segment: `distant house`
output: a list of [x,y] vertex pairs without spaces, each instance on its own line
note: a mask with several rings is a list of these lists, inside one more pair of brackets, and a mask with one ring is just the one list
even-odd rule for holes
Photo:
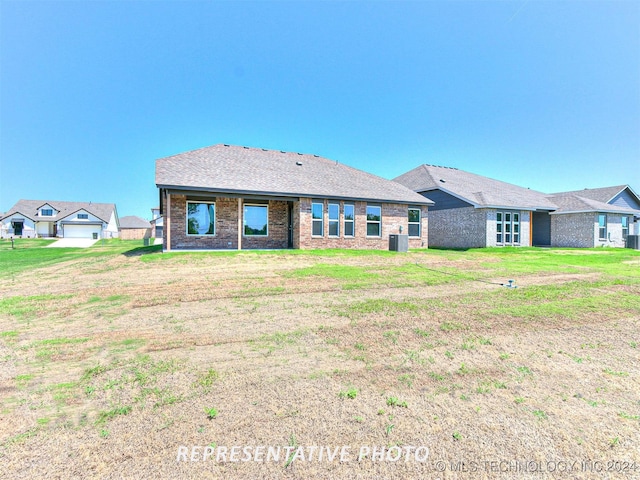
[[536,212],[547,214],[557,207],[545,194],[511,184],[452,168],[430,165],[422,165],[393,180],[427,197],[436,203],[429,210],[429,241],[431,246],[454,248],[474,248],[511,245],[524,246],[532,246],[532,235],[535,227],[532,223]]
[[156,184],[160,192],[161,210],[164,221],[164,250],[186,249],[341,248],[388,249],[390,234],[408,234],[410,247],[427,247],[427,213],[432,201],[399,184],[331,160],[314,155],[226,145],[217,145],[156,160]]
[[121,218],[120,219],[120,233],[119,237],[124,240],[130,240],[151,238],[152,234],[152,230],[150,222],[137,216],[126,216]]
[[80,238],[110,238],[118,236],[118,217],[115,204],[84,202],[50,201],[37,200],[20,200],[0,218],[0,236],[5,237],[22,237],[33,238],[37,237]]
[[640,200],[628,185],[553,194],[547,194],[457,169],[430,165],[422,165],[394,179],[398,182],[426,196],[435,202],[429,212],[429,245],[450,248],[469,248],[513,245],[518,246],[543,246],[566,247],[625,246],[626,237],[639,229],[637,222],[640,215]]
[[151,209],[152,213],[152,218],[150,222],[152,230],[152,238],[163,238],[163,216],[162,218],[160,207],[155,207]]
[[617,186],[556,193],[547,197],[558,206],[548,217],[550,238],[544,229],[545,236],[537,239],[540,244],[549,244],[555,246],[580,247],[610,246],[619,247],[625,247],[628,234],[640,234],[640,197],[627,185]]

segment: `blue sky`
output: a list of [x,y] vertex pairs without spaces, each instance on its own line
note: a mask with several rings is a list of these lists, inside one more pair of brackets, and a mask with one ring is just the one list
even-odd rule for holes
[[0,0],[0,211],[6,211],[20,198],[116,202],[120,216],[137,215],[147,218],[159,199],[154,182],[154,159],[213,144],[222,143],[317,154],[391,179],[423,163],[451,166],[546,192],[625,184],[640,192],[640,1],[313,2],[59,1]]

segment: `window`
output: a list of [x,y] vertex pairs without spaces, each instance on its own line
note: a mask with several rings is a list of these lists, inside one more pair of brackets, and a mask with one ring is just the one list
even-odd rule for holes
[[628,236],[629,232],[629,217],[625,216],[622,216],[622,236],[624,240],[626,240]]
[[215,235],[215,203],[205,203],[187,202],[187,235]]
[[408,208],[408,235],[411,237],[421,237],[421,227],[420,208]]
[[81,213],[77,214],[77,219],[86,219],[84,220],[88,219],[88,214],[84,213]]
[[339,204],[329,204],[328,208],[329,236],[339,237],[339,215],[340,209]]
[[520,223],[519,218],[520,214],[516,212],[497,212],[496,217],[496,243],[505,245],[520,244]]
[[607,238],[607,215],[605,214],[598,214],[599,235],[599,239],[602,240],[606,240]]
[[350,204],[344,204],[344,237],[352,237],[356,234],[354,228],[355,214],[354,205]]
[[244,205],[244,236],[268,236],[268,205],[249,205]]
[[53,216],[53,210],[51,209],[42,209],[41,212],[41,216]]
[[381,237],[381,206],[369,206],[369,204],[366,208],[367,224],[367,236],[374,237],[374,236]]
[[323,228],[324,203],[312,203],[312,236],[323,236],[324,226]]

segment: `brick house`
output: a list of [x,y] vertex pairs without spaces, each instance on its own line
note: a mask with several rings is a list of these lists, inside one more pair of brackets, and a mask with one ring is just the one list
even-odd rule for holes
[[216,249],[298,249],[331,248],[388,249],[390,234],[408,234],[410,248],[428,247],[428,207],[434,204],[431,200],[399,184],[316,155],[304,154],[220,144],[156,160],[156,184],[159,189],[161,214],[164,220],[163,250]]
[[422,165],[394,179],[394,180],[429,198],[436,203],[429,210],[429,240],[431,246],[451,248],[477,248],[508,245],[527,246],[532,245],[532,239],[534,214],[538,212],[546,215],[557,207],[542,193],[514,185],[453,168],[429,165]]
[[126,216],[120,218],[120,233],[119,237],[124,240],[148,239],[152,237],[152,230],[150,222],[137,216]]
[[[601,246],[626,247],[627,235],[640,235],[640,197],[627,185],[582,190],[552,194],[547,197],[557,205],[557,209],[549,214],[549,227],[550,233],[549,244],[553,246],[580,247],[594,247]],[[546,243],[546,238],[540,240]]]
[[475,248],[499,246],[542,246],[565,247],[625,246],[626,237],[635,231],[640,233],[637,222],[640,217],[640,200],[629,186],[611,187],[553,194],[547,194],[457,169],[430,165],[422,165],[393,180],[426,196],[436,203],[429,210],[429,246],[452,248]]

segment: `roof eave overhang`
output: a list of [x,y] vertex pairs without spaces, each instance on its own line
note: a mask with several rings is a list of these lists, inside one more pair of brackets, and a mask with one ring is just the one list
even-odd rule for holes
[[245,190],[225,189],[217,189],[205,187],[190,187],[172,185],[156,184],[158,188],[164,189],[170,194],[180,193],[181,194],[201,194],[205,193],[223,195],[231,198],[242,197],[250,197],[256,199],[268,199],[288,201],[301,198],[318,198],[338,200],[364,201],[382,203],[395,203],[411,205],[424,205],[428,206],[436,204],[433,201],[426,198],[416,199],[383,199],[370,197],[366,197],[335,195],[328,195],[321,193],[303,192],[305,193],[295,192],[252,191]]
[[497,205],[482,205],[475,208],[486,208],[497,209],[512,210],[535,211],[550,212],[556,209],[556,207],[527,206],[519,206]]
[[35,222],[36,220],[30,216],[19,211],[14,211],[0,218],[0,221],[4,220],[14,215],[18,214],[23,216],[29,219],[30,220]]
[[582,210],[558,211],[549,212],[550,214],[555,215],[569,214],[590,213],[606,213],[611,214],[632,215],[636,216],[640,215],[640,211],[635,211],[625,210],[627,211],[620,210],[598,209],[586,209]]

